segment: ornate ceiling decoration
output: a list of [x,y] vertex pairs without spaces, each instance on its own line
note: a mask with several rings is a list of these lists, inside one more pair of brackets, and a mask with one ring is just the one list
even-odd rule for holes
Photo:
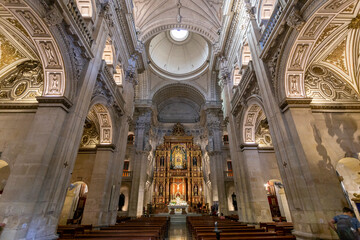
[[44,79],[43,69],[39,58],[36,52],[36,48],[29,35],[17,19],[14,18],[12,14],[2,7],[0,5],[0,103],[37,103],[36,97],[42,95],[44,84],[43,85]]
[[[285,81],[287,97],[294,98],[303,97],[320,96],[324,99],[339,99],[336,93],[339,86],[338,81],[335,81],[330,95],[330,90],[323,92],[323,94],[315,94],[313,90],[309,90],[314,82],[310,83],[309,76],[313,74],[312,68],[315,64],[327,74],[333,74],[332,78],[342,80],[345,91],[353,97],[353,93],[347,89],[350,85],[358,95],[360,92],[360,28],[359,24],[360,18],[360,2],[351,0],[344,1],[329,1],[320,9],[308,19],[306,23],[302,28],[296,42],[291,51],[287,67],[286,81]],[[325,80],[332,77],[328,76]],[[323,88],[326,85],[322,84]],[[327,98],[325,92],[327,92]]]

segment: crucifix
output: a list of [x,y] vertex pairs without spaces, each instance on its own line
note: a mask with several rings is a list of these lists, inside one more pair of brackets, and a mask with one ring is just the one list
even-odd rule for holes
[[178,0],[177,6],[178,10],[177,21],[178,23],[182,23],[181,22],[182,17],[180,12],[181,10],[182,5],[180,1],[182,0]]

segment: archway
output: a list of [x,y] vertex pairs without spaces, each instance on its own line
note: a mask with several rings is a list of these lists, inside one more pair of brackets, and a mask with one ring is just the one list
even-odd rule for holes
[[3,160],[0,160],[0,198],[5,188],[7,180],[10,174],[10,168],[8,164],[8,163]]
[[359,176],[360,168],[360,159],[352,158],[343,158],[337,163],[336,170],[339,176],[340,182],[344,193],[349,205],[354,209],[357,219],[360,216],[359,211],[360,204],[358,203],[360,199],[356,194],[359,194],[360,184],[360,174]]
[[88,191],[88,187],[86,183],[79,181],[80,182],[75,182],[71,184],[70,185],[67,191],[67,192],[63,208],[60,216],[59,225],[72,224],[80,224],[82,219],[82,215],[84,210],[87,195]]
[[264,186],[266,190],[269,204],[272,216],[275,221],[284,221],[291,222],[291,217],[289,208],[285,193],[283,184],[280,180],[272,179],[265,183]]

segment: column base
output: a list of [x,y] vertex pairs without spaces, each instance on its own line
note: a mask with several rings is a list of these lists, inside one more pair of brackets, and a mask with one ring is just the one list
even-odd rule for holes
[[312,233],[298,231],[294,230],[292,233],[296,238],[298,240],[307,240],[328,239],[339,239],[337,235],[335,233],[334,235],[325,233],[320,234],[316,234]]

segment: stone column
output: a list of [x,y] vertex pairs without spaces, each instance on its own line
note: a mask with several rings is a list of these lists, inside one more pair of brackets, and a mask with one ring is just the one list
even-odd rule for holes
[[[304,103],[300,106],[295,104],[293,109],[289,104],[287,111],[282,112],[273,93],[271,84],[271,79],[268,75],[268,70],[262,59],[258,58],[261,50],[258,44],[259,40],[259,31],[255,19],[251,19],[248,34],[248,39],[254,65],[255,71],[257,77],[266,115],[268,120],[280,172],[284,185],[295,229],[293,233],[299,239],[336,239],[336,234],[330,231],[327,222],[342,209],[344,200],[338,181],[336,184],[336,175],[334,169],[322,167],[320,160],[324,158],[329,162],[330,156],[320,156],[324,153],[327,154],[326,149],[322,144],[321,136],[317,136],[316,129],[312,128],[315,121],[310,109],[305,104],[310,102],[306,99],[296,99],[297,103]],[[339,144],[334,141],[328,150]]]
[[113,166],[113,183],[115,186],[115,190],[110,201],[110,217],[109,224],[112,225],[116,223],[118,208],[118,204],[120,195],[120,191],[122,179],[123,169],[127,144],[127,140],[129,129],[129,125],[132,119],[125,115],[121,117],[120,124],[121,126],[118,139],[116,146],[115,157],[114,155],[115,160]]
[[82,224],[91,224],[96,227],[97,226],[102,226],[109,225],[111,213],[110,208],[110,200],[115,192],[115,186],[113,183],[113,177],[112,170],[115,161],[114,157],[114,153],[115,145],[98,145],[95,160],[91,181],[89,185],[89,190],[84,210]]
[[147,175],[148,159],[150,149],[149,140],[148,134],[149,134],[151,118],[151,110],[147,108],[140,110],[141,112],[137,118],[135,129],[135,149],[136,151],[133,163],[133,174],[130,200],[129,207],[129,216],[136,217],[140,217],[142,214],[144,202],[144,196],[145,192]]
[[251,222],[251,212],[247,193],[249,187],[247,184],[245,176],[246,174],[243,158],[243,156],[240,152],[240,132],[236,125],[236,120],[232,111],[231,101],[233,94],[232,86],[230,79],[230,71],[228,68],[228,63],[225,58],[221,58],[221,66],[219,74],[219,84],[222,90],[221,94],[223,102],[223,110],[225,119],[225,123],[227,128],[229,140],[231,160],[232,160],[233,173],[234,184],[237,202],[239,221],[246,222]]
[[212,188],[212,201],[219,201],[219,212],[226,214],[228,213],[227,200],[225,186],[224,172],[225,170],[225,162],[222,156],[222,133],[221,116],[222,118],[221,109],[207,109],[207,128],[209,132],[208,146],[207,146],[210,157],[210,177]]
[[58,221],[66,194],[71,172],[74,166],[80,140],[82,135],[84,122],[87,115],[93,90],[102,60],[102,52],[104,48],[107,35],[107,30],[104,21],[99,21],[98,31],[94,39],[97,44],[92,46],[93,54],[93,59],[83,64],[83,78],[79,80],[78,88],[72,90],[76,96],[73,107],[67,98],[48,97],[38,97],[39,106],[32,125],[24,142],[24,147],[20,152],[17,157],[6,186],[6,190],[0,199],[0,221],[8,223],[1,236],[3,240],[35,239],[40,240],[57,238],[56,231]]
[[242,146],[243,159],[245,163],[246,167],[246,183],[249,187],[247,192],[251,215],[248,217],[248,221],[257,223],[260,222],[271,222],[272,218],[269,204],[267,198],[266,191],[264,187],[265,181],[262,176],[261,160],[259,156],[257,144],[247,144]]
[[[51,99],[48,103],[40,103],[33,123],[31,127],[13,167],[7,182],[5,193],[1,196],[0,207],[0,216],[1,221],[6,223],[7,225],[2,234],[0,239],[25,239],[26,235],[29,230],[29,226],[33,217],[42,213],[35,212],[41,192],[42,185],[46,178],[46,171],[51,163],[50,160],[56,148],[57,141],[60,137],[63,125],[68,111],[66,105],[69,106],[69,102],[64,99],[64,103],[51,103]],[[45,235],[50,238],[56,236],[52,230]],[[62,168],[68,167],[63,164]]]

